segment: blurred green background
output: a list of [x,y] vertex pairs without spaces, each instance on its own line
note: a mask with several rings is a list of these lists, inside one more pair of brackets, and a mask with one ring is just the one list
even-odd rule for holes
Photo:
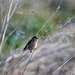
[[[10,20],[8,28],[6,34],[4,43],[2,49],[2,55],[6,54],[5,53],[9,55],[12,52],[21,46],[27,43],[27,42],[32,36],[36,35],[36,34],[46,22],[52,15],[56,10],[56,9],[58,6],[60,2],[60,0],[21,0],[21,2],[19,4],[17,9],[14,14]],[[48,22],[46,26],[42,29],[38,36],[39,37],[46,37],[59,26],[63,25],[67,20],[68,19],[74,15],[75,13],[75,0],[63,0],[62,5],[61,3],[61,8],[59,10],[54,16],[51,21]],[[6,13],[6,11],[9,5],[7,1],[6,4],[5,1],[6,0],[2,0],[3,5],[4,3],[5,3],[5,5],[4,10],[1,14],[0,12],[0,32],[1,34],[2,21],[2,17],[1,17],[3,14],[3,19]],[[10,36],[9,37],[10,33],[15,29],[14,33]],[[2,8],[0,5],[0,11],[2,10],[1,7]],[[0,43],[2,39],[3,38],[0,38]]]

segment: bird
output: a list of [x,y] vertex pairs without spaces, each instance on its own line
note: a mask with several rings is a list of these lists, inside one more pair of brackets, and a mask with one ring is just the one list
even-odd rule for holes
[[36,49],[38,43],[38,39],[37,36],[33,36],[31,40],[27,43],[23,50],[23,51],[30,50],[30,53],[32,53],[32,50]]

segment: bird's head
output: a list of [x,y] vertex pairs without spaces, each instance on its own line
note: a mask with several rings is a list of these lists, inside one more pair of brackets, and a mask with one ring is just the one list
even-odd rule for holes
[[32,39],[35,40],[33,39],[38,39],[37,36],[33,36]]

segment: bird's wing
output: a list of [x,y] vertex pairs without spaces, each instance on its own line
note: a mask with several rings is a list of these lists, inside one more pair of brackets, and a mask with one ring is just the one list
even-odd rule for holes
[[34,44],[32,43],[34,42],[32,39],[27,43],[28,47]]
[[31,39],[24,48],[23,51],[27,50],[29,46],[32,46],[33,44],[33,40]]

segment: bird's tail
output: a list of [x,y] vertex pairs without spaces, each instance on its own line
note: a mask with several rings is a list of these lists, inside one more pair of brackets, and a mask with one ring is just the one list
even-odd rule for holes
[[28,50],[27,49],[27,45],[26,45],[23,50],[24,51]]

